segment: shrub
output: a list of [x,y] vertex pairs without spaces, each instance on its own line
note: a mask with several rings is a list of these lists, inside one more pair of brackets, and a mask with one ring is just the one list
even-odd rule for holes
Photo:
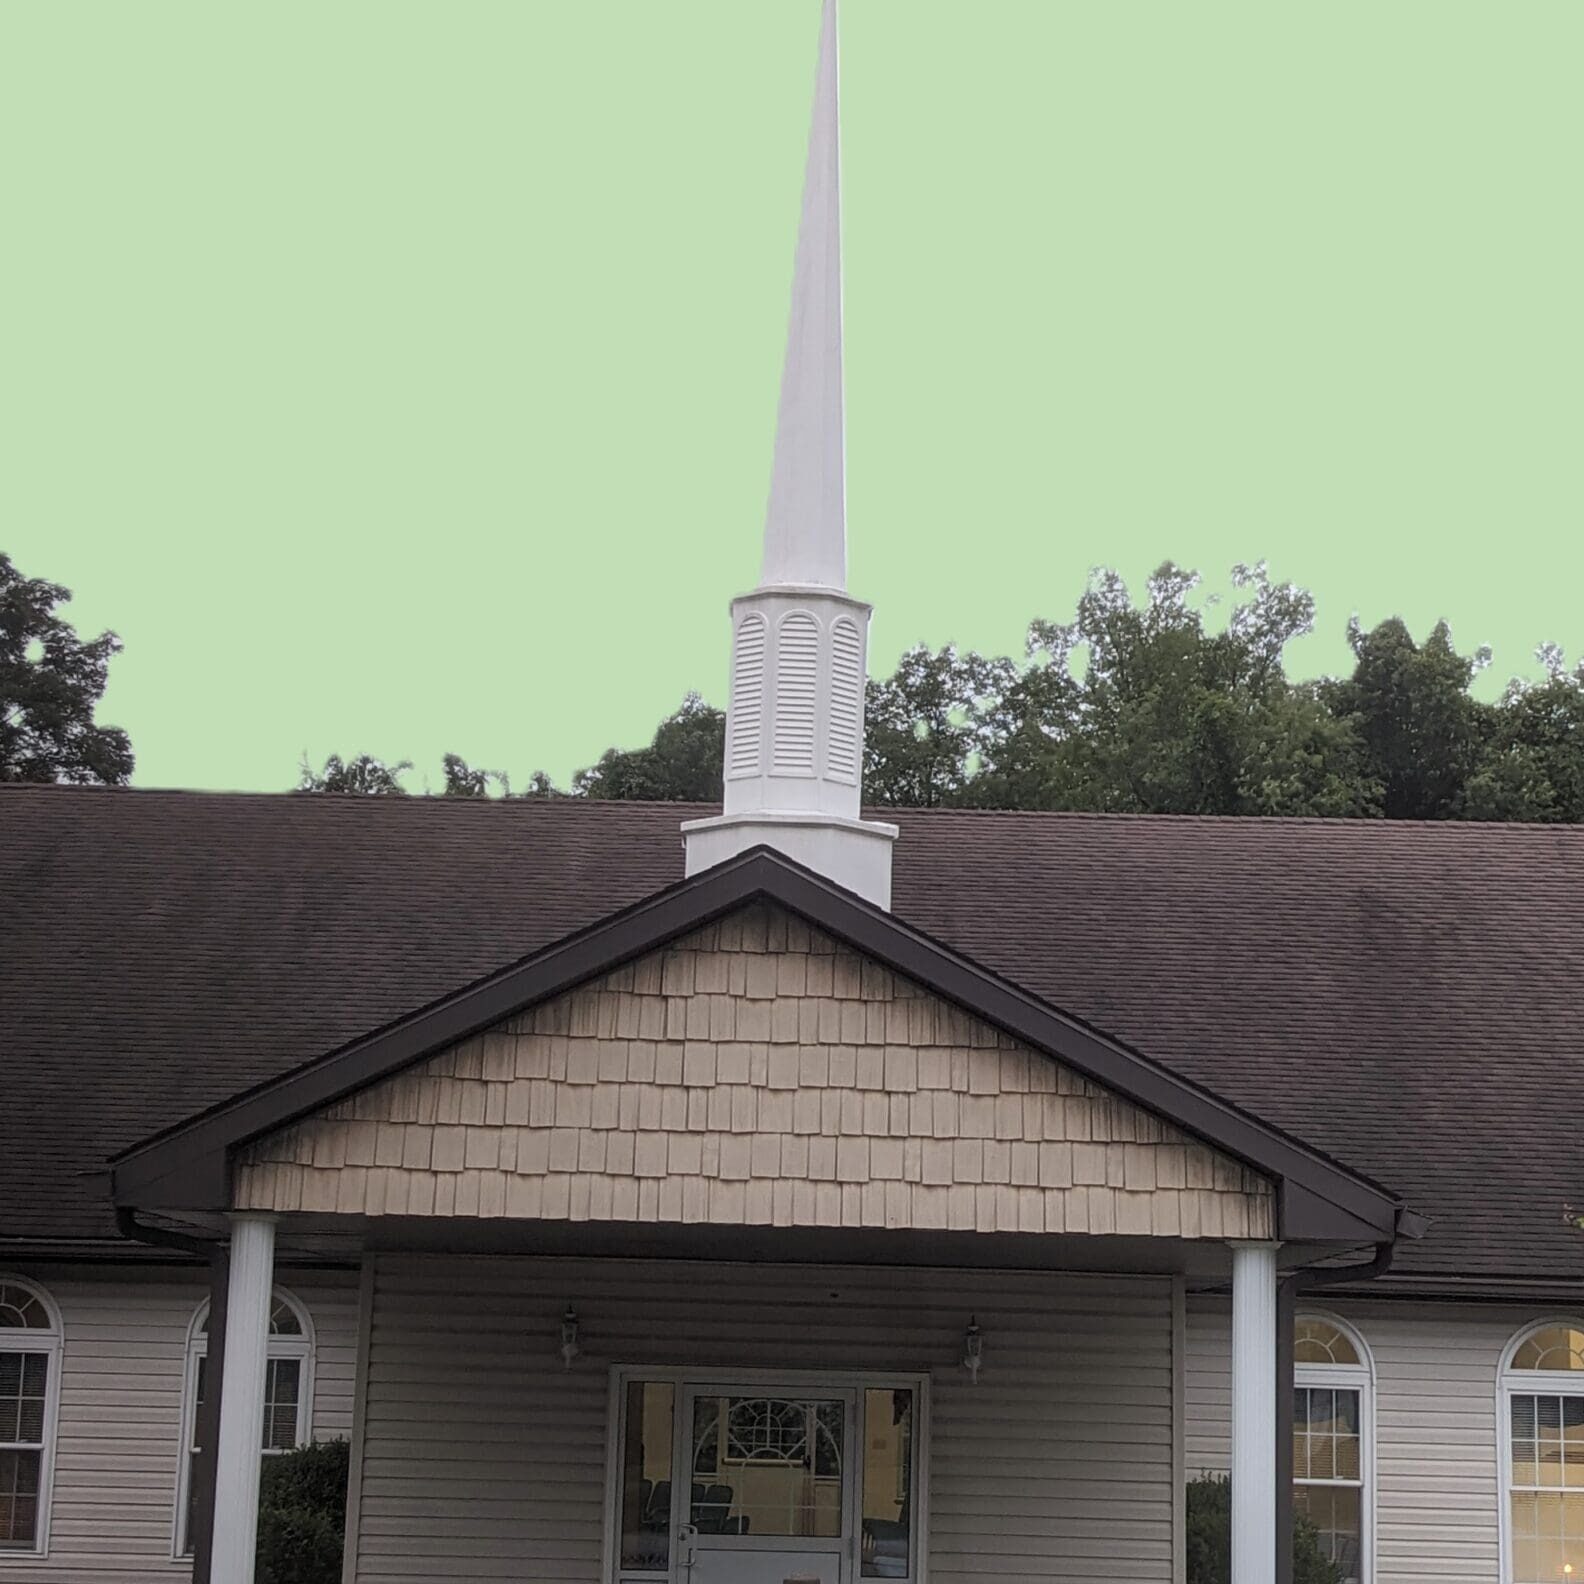
[[[1230,1584],[1230,1481],[1226,1476],[1203,1475],[1187,1485],[1186,1534],[1186,1584]],[[1322,1554],[1317,1528],[1303,1516],[1295,1514],[1293,1537],[1293,1584],[1345,1584],[1341,1568]]]
[[311,1444],[263,1460],[255,1584],[340,1584],[344,1543],[346,1495],[349,1465],[349,1445],[344,1439]]

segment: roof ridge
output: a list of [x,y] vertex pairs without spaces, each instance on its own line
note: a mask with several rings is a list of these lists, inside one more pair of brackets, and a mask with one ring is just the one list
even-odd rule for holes
[[[1573,841],[1584,840],[1584,823],[1365,818],[1305,815],[1249,815],[865,804],[863,812],[903,821],[963,820],[1168,827],[1202,826],[1219,829],[1322,829],[1383,836],[1407,832],[1435,832],[1453,840],[1486,837],[1496,841],[1541,833]],[[525,813],[593,808],[609,811],[635,809],[652,811],[719,810],[719,800],[607,799],[568,794],[553,797],[469,798],[419,793],[383,798],[363,793],[244,788],[210,788],[88,785],[70,783],[0,782],[0,796],[115,796],[139,801],[166,798],[189,800],[285,802],[315,805],[396,807],[501,808]]]

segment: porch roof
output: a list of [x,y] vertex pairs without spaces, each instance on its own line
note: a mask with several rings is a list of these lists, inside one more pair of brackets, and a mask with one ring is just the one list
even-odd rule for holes
[[114,1198],[123,1207],[218,1211],[230,1206],[233,1153],[249,1142],[328,1106],[508,1018],[754,902],[772,902],[833,937],[1253,1170],[1276,1187],[1276,1232],[1289,1242],[1354,1244],[1389,1241],[1404,1227],[1402,1204],[1379,1186],[1081,1020],[1048,1004],[908,924],[763,847],[661,891],[272,1082],[234,1097],[120,1155],[114,1167]]

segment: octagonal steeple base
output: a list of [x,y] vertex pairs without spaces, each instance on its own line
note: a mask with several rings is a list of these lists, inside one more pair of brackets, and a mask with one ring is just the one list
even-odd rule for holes
[[833,879],[874,905],[889,911],[891,900],[892,847],[899,828],[887,823],[815,813],[758,811],[750,814],[722,816],[687,822],[682,826],[685,842],[685,873],[690,876],[755,847],[769,846],[808,868]]

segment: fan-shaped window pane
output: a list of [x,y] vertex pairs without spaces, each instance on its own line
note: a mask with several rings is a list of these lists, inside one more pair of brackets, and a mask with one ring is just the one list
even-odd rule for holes
[[1299,1319],[1295,1326],[1295,1362],[1299,1364],[1342,1365],[1359,1365],[1361,1361],[1357,1350],[1347,1334],[1334,1324],[1322,1319]]
[[[301,1319],[294,1307],[285,1299],[277,1295],[274,1299],[270,1315],[269,1334],[273,1337],[293,1336],[300,1337],[305,1334]],[[196,1335],[208,1336],[210,1316],[207,1306],[197,1324]]]
[[1511,1368],[1525,1370],[1584,1371],[1584,1330],[1560,1325],[1541,1328],[1527,1336],[1519,1345],[1513,1357]]
[[46,1306],[33,1292],[19,1285],[0,1283],[0,1329],[27,1329],[52,1330],[52,1323]]
[[272,1307],[269,1330],[272,1336],[303,1336],[303,1326],[297,1313],[289,1303],[277,1296]]

